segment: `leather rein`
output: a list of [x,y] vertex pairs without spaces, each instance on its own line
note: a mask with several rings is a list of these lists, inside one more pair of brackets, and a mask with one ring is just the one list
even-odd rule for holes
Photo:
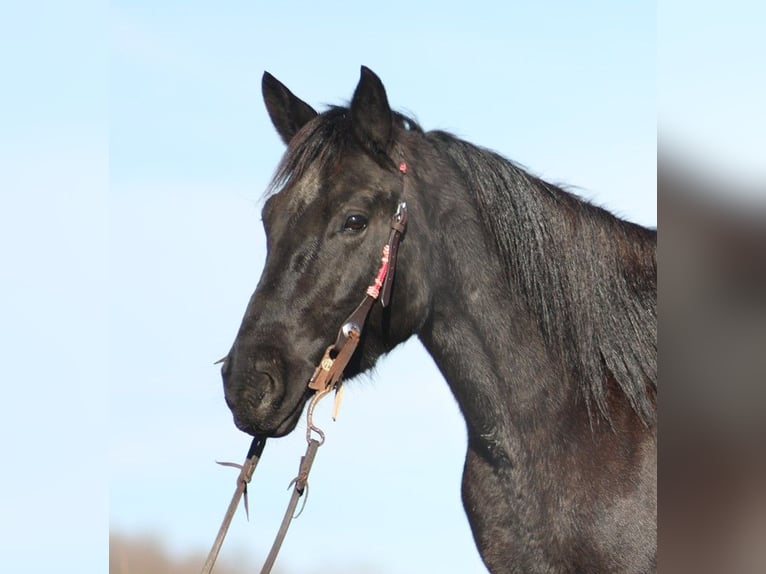
[[[321,399],[335,390],[335,401],[332,417],[336,419],[342,397],[343,374],[358,345],[369,314],[374,304],[378,299],[384,309],[390,303],[391,293],[400,241],[406,230],[408,216],[406,203],[401,199],[396,211],[391,220],[388,240],[382,249],[381,262],[373,282],[367,289],[361,302],[342,324],[335,342],[328,346],[308,383],[308,388],[314,392],[307,409],[306,453],[301,457],[298,474],[290,483],[293,490],[278,533],[261,570],[261,574],[270,573],[292,520],[302,512],[295,513],[299,500],[308,489],[308,477],[318,449],[325,441],[325,434],[313,421],[314,410]],[[245,510],[248,517],[247,485],[250,481],[264,449],[266,437],[254,436],[243,465],[227,462],[217,463],[241,469],[236,488],[215,540],[200,574],[210,574],[240,500],[244,497]],[[407,172],[406,162],[401,162],[397,168],[402,176],[402,199],[404,195],[404,177]]]

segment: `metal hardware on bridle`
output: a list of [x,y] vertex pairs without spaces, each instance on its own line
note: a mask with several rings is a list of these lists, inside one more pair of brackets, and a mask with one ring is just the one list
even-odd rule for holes
[[[342,324],[335,342],[326,349],[308,384],[309,389],[316,391],[308,404],[306,438],[308,445],[305,455],[301,457],[298,474],[290,483],[293,491],[279,530],[260,574],[268,574],[271,570],[291,522],[297,516],[295,512],[299,499],[308,489],[308,478],[317,450],[325,442],[325,433],[313,423],[314,411],[319,401],[332,391],[336,393],[332,419],[336,420],[342,396],[342,376],[358,345],[370,311],[377,299],[385,309],[390,302],[400,240],[405,232],[407,223],[407,204],[403,201],[404,191],[404,176],[407,172],[407,164],[402,161],[397,168],[402,176],[402,189],[400,202],[391,220],[388,240],[382,250],[380,265],[372,283],[367,289],[361,302]],[[236,489],[201,574],[210,574],[240,499],[244,496],[246,512],[249,516],[247,497],[247,487],[265,445],[266,438],[255,436],[252,442],[244,464],[224,463],[219,464],[241,468]]]

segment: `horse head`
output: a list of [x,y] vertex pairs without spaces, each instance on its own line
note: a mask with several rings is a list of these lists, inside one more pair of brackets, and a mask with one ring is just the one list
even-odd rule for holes
[[[332,342],[344,318],[356,307],[375,273],[389,232],[391,218],[409,185],[398,167],[404,153],[403,141],[417,127],[391,110],[382,83],[374,73],[364,67],[349,108],[332,108],[320,115],[267,72],[262,81],[263,96],[271,120],[287,149],[274,178],[270,195],[263,208],[262,218],[267,239],[267,255],[263,273],[248,305],[238,333],[222,368],[225,398],[238,428],[251,434],[281,437],[295,427],[310,393],[306,385],[325,348]],[[357,350],[345,373],[351,377],[372,367],[378,358],[414,333],[426,317],[427,297],[422,279],[428,260],[428,252],[409,245],[400,259],[393,306],[383,309],[377,304],[372,311]]]

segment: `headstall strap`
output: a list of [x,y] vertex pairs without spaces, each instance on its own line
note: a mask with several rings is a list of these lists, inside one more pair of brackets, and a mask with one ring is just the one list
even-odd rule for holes
[[[319,401],[332,391],[336,392],[333,421],[337,416],[342,394],[342,380],[343,374],[357,347],[370,311],[375,301],[380,300],[382,307],[387,307],[390,302],[400,240],[407,229],[407,204],[401,199],[391,220],[389,238],[382,250],[380,265],[372,283],[367,289],[363,300],[342,324],[335,342],[327,348],[308,384],[309,389],[315,391],[307,410],[307,450],[300,463],[298,475],[290,482],[293,492],[279,530],[260,574],[270,573],[290,524],[297,516],[295,512],[299,498],[308,490],[308,477],[318,448],[325,442],[324,432],[313,423],[313,413]],[[240,499],[244,496],[247,513],[247,487],[264,448],[266,439],[262,437],[254,437],[245,463],[241,465],[234,463],[218,463],[241,469],[235,492],[201,574],[210,574]],[[404,177],[407,173],[407,165],[403,160],[397,167],[402,176],[402,199],[404,194]],[[313,432],[319,437],[314,439]]]
[[397,210],[391,221],[391,235],[388,245],[388,269],[384,280],[381,298],[381,305],[386,308],[390,302],[391,292],[395,273],[399,243],[405,231],[408,217],[407,207],[406,203],[402,201],[398,206]]

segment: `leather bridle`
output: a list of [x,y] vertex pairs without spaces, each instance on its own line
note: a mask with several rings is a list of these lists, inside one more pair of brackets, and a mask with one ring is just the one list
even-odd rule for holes
[[[397,210],[391,219],[389,237],[382,250],[381,261],[373,282],[367,289],[361,302],[342,324],[335,342],[326,349],[308,384],[308,388],[314,391],[307,409],[307,428],[306,437],[308,445],[305,455],[301,457],[298,475],[290,482],[293,491],[279,530],[260,574],[268,574],[272,568],[291,521],[297,517],[295,513],[299,499],[308,488],[308,476],[318,449],[325,442],[325,434],[313,421],[314,410],[319,401],[334,390],[336,394],[333,419],[337,417],[342,395],[343,374],[358,345],[373,305],[378,299],[384,309],[390,303],[400,241],[406,230],[408,216],[407,207],[404,201],[404,186],[407,164],[402,161],[397,168],[402,177],[402,190]],[[247,488],[265,446],[266,437],[254,436],[245,461],[242,465],[227,462],[218,464],[240,468],[235,491],[201,574],[210,574],[240,500],[244,496],[245,510],[248,515]]]

